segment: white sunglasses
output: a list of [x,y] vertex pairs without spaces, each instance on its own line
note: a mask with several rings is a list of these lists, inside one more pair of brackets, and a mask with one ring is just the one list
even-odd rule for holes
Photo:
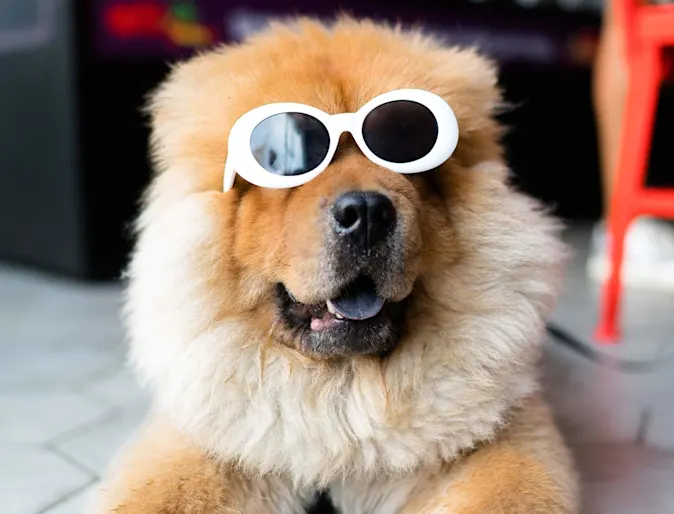
[[457,120],[450,106],[439,96],[425,90],[401,89],[382,94],[369,101],[355,113],[328,114],[314,107],[295,103],[277,103],[260,106],[241,116],[232,127],[229,138],[223,185],[224,192],[232,188],[237,174],[252,184],[267,188],[293,188],[311,181],[328,167],[336,152],[341,133],[349,132],[364,155],[375,164],[401,174],[421,173],[437,167],[449,159],[457,146],[459,133]]

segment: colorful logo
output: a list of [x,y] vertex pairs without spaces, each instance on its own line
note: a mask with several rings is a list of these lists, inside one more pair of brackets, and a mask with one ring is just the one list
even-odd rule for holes
[[108,6],[104,13],[104,21],[106,29],[117,38],[126,40],[143,39],[149,39],[153,40],[162,39],[179,47],[195,48],[212,45],[215,41],[214,31],[207,25],[200,21],[198,8],[193,1],[179,1],[164,3],[154,0],[146,0],[127,3],[118,3]]

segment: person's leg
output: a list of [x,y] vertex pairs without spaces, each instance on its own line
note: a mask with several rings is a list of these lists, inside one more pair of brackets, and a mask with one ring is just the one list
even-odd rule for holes
[[[621,27],[617,23],[610,8],[611,0],[606,0],[606,8],[593,73],[593,97],[598,135],[598,143],[604,218],[608,215],[618,163],[621,140],[621,127],[628,85],[628,72]],[[670,224],[650,218],[640,218],[633,223],[627,233],[622,277],[625,285],[653,289],[674,290],[674,230]],[[591,253],[586,266],[590,277],[599,281],[605,280],[609,274],[608,244],[611,236],[606,234],[604,222],[600,222],[594,230]]]
[[593,98],[598,134],[599,159],[601,174],[603,203],[604,213],[608,213],[613,187],[619,149],[622,118],[627,87],[627,72],[623,46],[621,29],[616,23],[610,7],[611,2],[607,0],[605,16],[603,20],[593,73]]

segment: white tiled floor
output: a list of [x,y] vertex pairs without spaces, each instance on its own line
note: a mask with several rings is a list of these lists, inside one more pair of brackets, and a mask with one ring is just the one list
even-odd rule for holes
[[10,267],[1,267],[0,272],[0,513],[5,514],[81,514],[86,500],[116,450],[141,422],[148,404],[147,398],[123,367],[125,349],[119,315],[120,289],[118,285],[84,285]]
[[[142,420],[149,401],[124,367],[124,340],[118,317],[120,290],[118,285],[83,285],[11,267],[0,267],[0,514],[80,514],[88,497],[116,449],[129,438]],[[586,514],[674,514],[674,376],[674,296],[629,293],[626,304],[626,340],[619,346],[600,350],[614,357],[654,361],[655,369],[638,373],[625,373],[591,362],[565,347],[549,342],[543,364],[546,389],[557,411],[559,421],[576,454],[583,475]],[[582,338],[589,340],[597,311],[597,288],[585,281],[582,266],[587,239],[587,230],[571,231],[570,240],[579,251],[570,266],[567,285],[554,320]]]

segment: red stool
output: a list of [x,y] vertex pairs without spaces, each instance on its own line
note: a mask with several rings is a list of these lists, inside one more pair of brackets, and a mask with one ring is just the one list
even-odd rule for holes
[[622,127],[620,152],[615,178],[615,188],[609,211],[608,229],[611,236],[610,250],[611,273],[603,288],[600,310],[600,318],[595,337],[602,342],[615,342],[619,337],[618,321],[621,291],[621,274],[625,234],[631,222],[639,215],[651,215],[662,218],[674,218],[674,189],[653,189],[645,187],[644,182],[649,162],[651,143],[660,86],[667,72],[664,50],[669,46],[674,46],[674,4],[643,4],[636,0],[612,0],[616,20],[622,27],[625,38],[625,48],[628,66],[628,89]]

